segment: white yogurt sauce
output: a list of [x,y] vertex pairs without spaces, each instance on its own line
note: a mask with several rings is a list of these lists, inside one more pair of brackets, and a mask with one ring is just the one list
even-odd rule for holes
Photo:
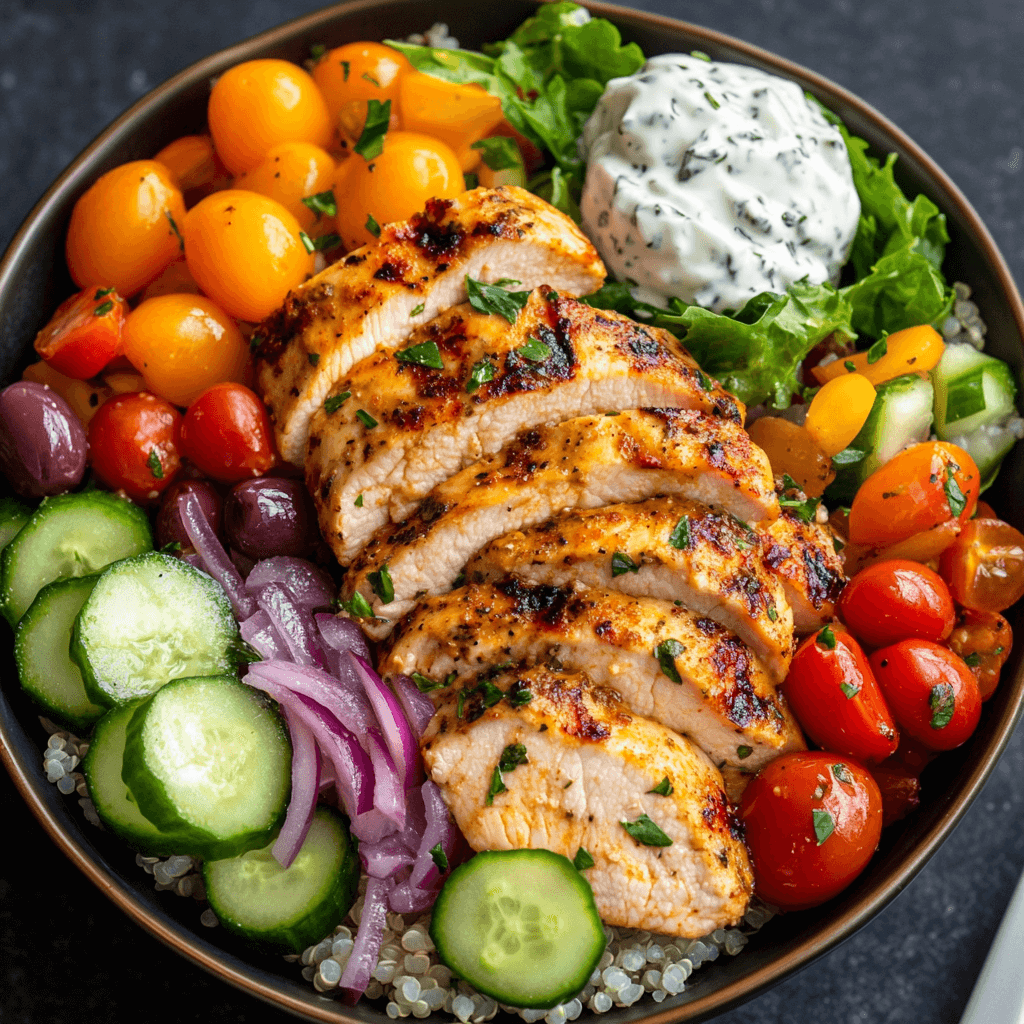
[[837,279],[857,227],[860,208],[843,139],[796,84],[755,69],[676,54],[654,57],[635,75],[610,81],[583,133],[581,145],[588,166],[581,204],[583,226],[615,278],[636,283],[636,297],[662,305],[671,296],[718,311],[739,308],[752,296],[763,291],[781,292],[804,277],[814,284]]

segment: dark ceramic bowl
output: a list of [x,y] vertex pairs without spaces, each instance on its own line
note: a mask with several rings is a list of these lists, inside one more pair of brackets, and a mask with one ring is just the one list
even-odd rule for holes
[[[269,55],[302,62],[312,44],[405,36],[443,18],[465,47],[506,36],[535,6],[528,0],[508,0],[497,8],[464,0],[356,0],[295,21],[210,57],[165,83],[117,120],[70,166],[39,203],[13,241],[0,267],[0,374],[5,383],[16,377],[28,358],[31,341],[59,301],[73,290],[63,259],[64,235],[74,201],[101,173],[122,162],[151,156],[174,138],[203,128],[210,79],[240,61]],[[659,1005],[648,1001],[603,1015],[608,1024],[644,1019],[658,1024],[703,1019],[754,995],[833,947],[865,923],[907,885],[958,822],[992,770],[1020,714],[1024,684],[1020,647],[1014,651],[997,694],[986,706],[978,732],[964,748],[942,756],[926,772],[922,805],[910,818],[889,829],[867,871],[843,895],[818,909],[777,918],[753,938],[743,954],[701,969],[683,994]],[[155,893],[125,846],[84,822],[73,799],[62,797],[39,770],[42,738],[34,709],[20,692],[9,657],[0,702],[0,753],[23,797],[56,843],[78,867],[130,917],[162,941],[218,977],[281,1008],[312,1020],[388,1022],[381,1005],[364,1002],[352,1009],[321,997],[280,959],[255,956],[222,933],[198,931],[195,903]],[[908,193],[924,192],[946,213],[951,237],[945,268],[948,279],[968,282],[989,328],[988,351],[1012,364],[1019,380],[1024,356],[1024,307],[1001,255],[983,224],[954,184],[911,140],[869,106],[824,78],[743,42],[677,21],[600,4],[590,4],[595,13],[610,18],[648,54],[699,49],[716,58],[752,65],[794,80],[820,98],[879,153],[898,152],[897,178]],[[1024,446],[1017,446],[988,499],[1020,528],[1024,528],[1024,511],[1014,499],[1024,482]],[[1020,612],[1010,614],[1014,629],[1020,629]]]

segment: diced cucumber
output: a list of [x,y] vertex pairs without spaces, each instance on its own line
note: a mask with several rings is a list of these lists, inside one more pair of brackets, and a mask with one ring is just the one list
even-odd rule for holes
[[237,662],[238,628],[225,592],[215,580],[179,559],[163,553],[152,552],[116,562],[104,571],[76,620],[71,641],[71,654],[81,669],[87,692],[93,701],[111,706],[148,696],[173,679],[234,672]]
[[1003,459],[1021,437],[1024,425],[1016,415],[1012,414],[1002,422],[982,425],[969,434],[965,435],[953,434],[946,439],[968,452],[978,467],[981,479],[980,490],[984,491],[994,482]]
[[9,496],[0,498],[0,549],[7,546],[13,539],[32,515],[32,509],[28,506],[14,498]]
[[42,587],[57,579],[94,574],[112,562],[152,549],[152,535],[147,517],[140,508],[108,492],[88,491],[46,499],[3,551],[0,561],[0,609],[12,626],[18,622]]
[[128,726],[122,776],[143,815],[164,832],[180,837],[178,851],[207,859],[231,857],[269,844],[283,820],[290,788],[291,747],[280,715],[265,704],[255,690],[226,675],[175,680],[139,704]]
[[178,852],[175,837],[161,831],[142,814],[122,778],[122,772],[127,728],[138,705],[137,702],[109,710],[96,724],[82,768],[91,798],[102,821],[109,830],[143,853],[149,855],[166,855]]
[[355,845],[341,816],[330,808],[320,806],[315,813],[306,839],[289,868],[283,868],[273,856],[270,846],[229,859],[206,861],[202,870],[209,901],[222,926],[268,951],[299,952],[329,934],[339,924],[355,900],[361,868]]
[[970,434],[979,427],[995,422],[1015,411],[1015,399],[1017,390],[1010,367],[1002,361],[987,355],[966,344],[946,345],[940,363],[931,371],[935,394],[935,431],[940,440],[952,440],[954,435],[959,436]]
[[931,382],[915,375],[896,377],[877,386],[875,399],[867,420],[848,448],[834,457],[833,464],[838,472],[836,478],[826,491],[825,498],[829,504],[850,504],[863,481],[910,443],[926,441],[931,431],[933,411],[933,390]]
[[521,850],[481,852],[451,872],[433,908],[430,933],[441,959],[455,974],[502,1003],[520,1007],[547,1008],[572,998],[581,990],[604,952],[606,939],[589,883],[567,858],[548,850]]
[[16,626],[14,652],[22,687],[53,716],[75,728],[85,728],[101,716],[106,708],[89,701],[78,665],[71,660],[69,649],[73,625],[81,608],[100,576],[93,575],[58,580],[44,586]]

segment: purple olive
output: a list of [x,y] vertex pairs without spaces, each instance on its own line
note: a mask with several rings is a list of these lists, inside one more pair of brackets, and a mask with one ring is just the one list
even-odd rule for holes
[[155,521],[156,542],[158,547],[177,542],[185,549],[191,549],[193,545],[183,525],[180,512],[180,502],[187,493],[195,494],[199,501],[201,507],[215,533],[220,534],[222,528],[223,502],[216,488],[209,481],[201,479],[176,480],[164,493]]
[[303,483],[299,480],[280,477],[262,477],[239,482],[232,490],[225,501],[224,520],[225,529],[230,545],[252,558],[259,559],[276,555],[307,556],[312,552],[319,538],[315,511]]
[[11,385],[0,393],[0,466],[16,492],[25,497],[38,497],[60,494],[77,486],[82,480],[86,466],[87,440],[84,428],[65,400],[48,387],[36,382],[22,381]]

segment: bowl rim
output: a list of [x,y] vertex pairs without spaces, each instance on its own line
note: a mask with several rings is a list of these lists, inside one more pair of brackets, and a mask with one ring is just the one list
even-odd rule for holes
[[[913,853],[893,872],[889,884],[869,898],[843,910],[821,929],[819,941],[810,949],[804,943],[726,985],[681,1003],[629,1017],[656,1024],[705,1019],[756,996],[820,957],[861,928],[909,885],[968,810],[1000,758],[1020,718],[1024,704],[1024,660],[1013,677],[1013,696],[985,753],[967,775],[955,800],[939,815]],[[109,870],[64,827],[42,798],[38,780],[16,757],[5,714],[0,714],[0,758],[24,800],[55,844],[83,874],[121,910],[162,943],[225,982],[280,1009],[309,1020],[358,1022],[360,1018],[337,1000],[301,999],[256,977],[247,963],[202,941],[199,934],[165,914],[153,914],[114,870]],[[719,31],[669,17],[592,0],[577,0],[594,14],[619,24],[681,32],[739,55],[752,64],[806,84],[817,96],[870,122],[929,175],[955,209],[988,262],[1020,338],[1024,339],[1024,304],[1009,269],[990,232],[960,189],[923,149],[879,111],[839,84],[790,60]],[[136,122],[147,116],[151,108],[240,61],[249,59],[345,17],[408,5],[409,0],[349,0],[291,20],[207,56],[179,72],[134,103],[83,149],[45,192],[21,224],[0,261],[0,295],[10,287],[19,264],[36,243],[37,230],[50,209],[85,189],[95,173],[91,157],[116,139],[131,134]]]

